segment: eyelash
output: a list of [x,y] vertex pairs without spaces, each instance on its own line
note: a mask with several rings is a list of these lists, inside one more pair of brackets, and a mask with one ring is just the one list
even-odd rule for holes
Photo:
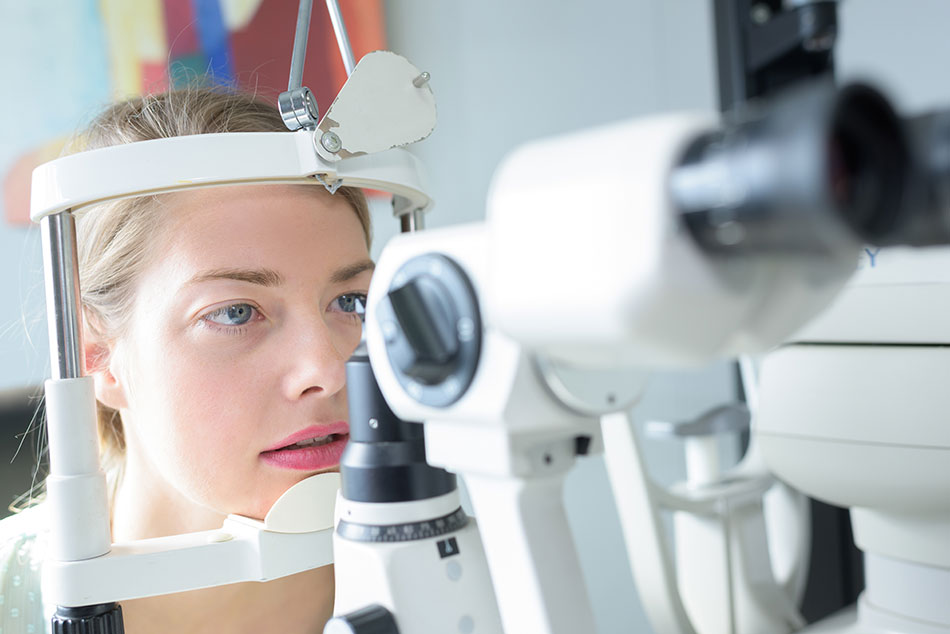
[[339,311],[346,315],[362,319],[365,314],[365,310],[367,301],[367,297],[366,293],[360,292],[351,292],[341,294],[331,302],[331,305],[335,303],[339,305],[339,302],[345,298],[354,298],[359,304],[359,308],[353,311]]
[[[242,335],[247,332],[247,324],[253,321],[258,321],[262,313],[258,307],[248,302],[237,302],[213,310],[203,315],[200,320],[201,325],[214,331],[236,336]],[[238,306],[247,306],[251,308],[252,315],[245,324],[233,325],[220,324],[212,321],[212,317],[223,314],[230,309]]]

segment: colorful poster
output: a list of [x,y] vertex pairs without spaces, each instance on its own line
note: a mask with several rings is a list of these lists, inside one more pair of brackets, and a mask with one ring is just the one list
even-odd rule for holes
[[[0,103],[0,214],[8,224],[28,223],[30,173],[36,165],[59,155],[68,136],[112,100],[198,83],[233,86],[272,101],[287,87],[298,6],[294,0],[59,0],[43,3],[0,0],[0,76],[4,77],[5,97]],[[314,1],[303,83],[312,90],[322,111],[328,107],[347,77],[324,2]],[[380,0],[339,0],[356,60],[369,51],[385,48],[384,22]]]

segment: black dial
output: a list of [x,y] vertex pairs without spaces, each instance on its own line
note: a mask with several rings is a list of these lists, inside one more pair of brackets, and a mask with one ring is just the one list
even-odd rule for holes
[[477,301],[472,285],[463,269],[448,257],[438,254],[428,254],[410,259],[397,272],[386,298],[377,306],[377,316],[386,344],[387,354],[397,379],[411,397],[422,404],[444,408],[461,398],[472,382],[478,364],[481,338],[481,323]]
[[346,615],[335,617],[328,622],[324,629],[323,634],[400,634],[392,614],[384,607],[377,605],[371,605]]
[[423,274],[412,279],[402,286],[389,292],[388,297],[399,325],[409,345],[405,349],[405,354],[393,359],[400,371],[407,376],[427,385],[436,385],[450,376],[456,363],[460,346],[455,326],[458,316],[450,292],[437,278],[430,274]]
[[78,607],[72,607],[58,606],[51,622],[51,630],[53,634],[124,634],[124,623],[121,606],[117,602]]

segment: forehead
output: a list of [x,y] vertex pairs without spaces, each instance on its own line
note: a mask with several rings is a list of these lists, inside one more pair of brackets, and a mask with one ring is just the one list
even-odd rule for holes
[[358,254],[366,252],[363,230],[355,211],[344,197],[330,194],[321,186],[299,185],[248,185],[208,188],[175,193],[166,197],[162,212],[167,215],[167,222],[161,223],[163,236],[156,236],[165,249],[181,252],[197,264],[210,260],[220,264],[222,259],[280,256],[284,259],[311,259],[318,254],[342,257],[349,253]]
[[297,217],[298,223],[317,224],[332,222],[337,215],[347,214],[356,219],[356,213],[342,195],[332,195],[320,185],[232,185],[197,189],[170,194],[166,198],[166,206],[173,228],[181,227],[196,230],[214,229],[222,230],[222,225],[241,226],[245,224],[258,223],[275,226],[271,219]]

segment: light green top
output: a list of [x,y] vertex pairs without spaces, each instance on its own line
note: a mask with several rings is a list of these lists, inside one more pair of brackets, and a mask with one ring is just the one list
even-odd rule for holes
[[46,509],[42,504],[27,509],[13,516],[0,520],[0,634],[48,634],[55,606],[45,606],[41,586],[41,572],[47,543],[48,529]]

